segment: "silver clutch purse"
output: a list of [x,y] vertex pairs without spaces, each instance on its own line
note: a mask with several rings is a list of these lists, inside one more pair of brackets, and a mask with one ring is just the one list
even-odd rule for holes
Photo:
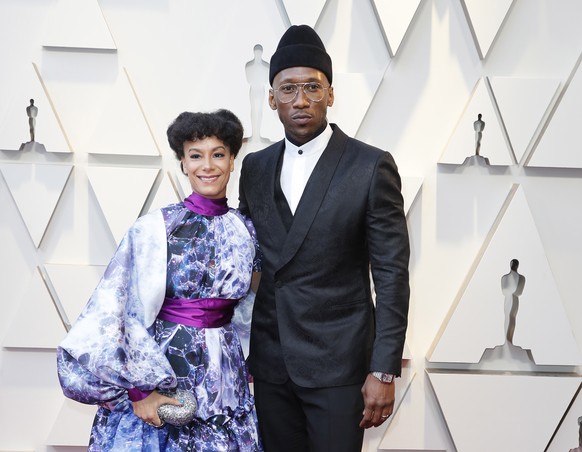
[[166,423],[181,427],[191,422],[195,417],[197,406],[196,400],[193,393],[178,388],[175,392],[160,392],[165,396],[173,398],[177,400],[181,403],[181,406],[166,404],[161,405],[158,409],[158,415],[163,422]]

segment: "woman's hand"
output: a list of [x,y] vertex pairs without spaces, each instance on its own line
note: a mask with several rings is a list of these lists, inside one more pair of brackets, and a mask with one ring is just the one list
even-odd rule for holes
[[165,396],[154,390],[150,395],[140,401],[132,402],[134,414],[145,422],[156,427],[161,427],[164,423],[160,419],[157,412],[158,408],[163,404],[168,404],[181,406],[181,403],[177,400],[173,398]]

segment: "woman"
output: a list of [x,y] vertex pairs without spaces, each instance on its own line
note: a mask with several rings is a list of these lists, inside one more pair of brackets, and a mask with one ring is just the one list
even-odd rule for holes
[[[240,328],[250,321],[253,297],[248,295],[253,271],[259,271],[259,256],[255,232],[251,222],[226,204],[226,189],[235,158],[242,144],[243,128],[237,117],[226,109],[211,113],[181,113],[167,129],[168,140],[192,186],[193,193],[181,203],[171,205],[139,218],[126,234],[85,309],[57,350],[57,363],[60,382],[66,396],[83,403],[100,404],[91,433],[89,450],[110,451],[261,451],[253,399],[248,386],[248,376],[239,338]],[[159,418],[157,411],[162,404],[180,405],[177,399],[161,394],[176,388],[194,392],[197,404],[196,419],[181,428],[165,423]]]

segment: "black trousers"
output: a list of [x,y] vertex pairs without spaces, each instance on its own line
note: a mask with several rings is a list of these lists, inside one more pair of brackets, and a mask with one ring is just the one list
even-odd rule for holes
[[364,406],[361,391],[362,384],[327,388],[306,388],[298,386],[290,380],[283,384],[273,384],[254,379],[254,391],[259,427],[266,452],[361,452],[364,432],[359,426],[363,413]]

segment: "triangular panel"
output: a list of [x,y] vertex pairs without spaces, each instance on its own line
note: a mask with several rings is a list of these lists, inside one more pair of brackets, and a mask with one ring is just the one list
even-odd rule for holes
[[188,196],[192,193],[192,187],[189,181],[188,177],[181,173],[180,168],[174,172],[175,188],[177,189],[178,195],[181,200]]
[[[426,403],[425,389],[423,387],[422,379],[417,378],[412,380],[403,397],[398,409],[389,420],[389,424],[378,447],[378,452],[446,452],[450,450],[447,446],[452,440],[442,437],[442,427],[444,423],[440,420],[441,414],[436,410],[430,410],[431,405]],[[411,435],[411,431],[417,431],[421,429],[424,434]]]
[[16,315],[9,326],[2,343],[3,347],[26,348],[56,348],[65,335],[66,331],[49,292],[38,269],[33,274],[31,283],[20,302]]
[[582,427],[579,420],[582,416],[582,392],[579,391],[575,399],[570,407],[546,452],[562,452],[566,451],[579,452],[576,448],[578,445],[582,446],[582,436],[580,436],[580,430]]
[[48,28],[43,43],[45,47],[79,48],[107,50],[116,50],[116,46],[97,0],[58,0],[52,12]]
[[120,167],[88,167],[87,172],[89,180],[116,242],[119,243],[127,230],[139,216],[154,182],[160,170],[156,169],[151,169]]
[[[45,268],[56,295],[66,317],[63,321],[70,327],[78,317],[98,283],[105,270],[106,266],[102,265],[84,265],[62,264],[45,264]],[[74,284],[70,283],[74,280]]]
[[404,211],[407,215],[411,206],[415,200],[422,186],[423,182],[423,178],[419,177],[410,177],[402,176],[402,193],[404,200]]
[[48,152],[70,153],[71,150],[63,131],[60,121],[54,109],[48,93],[41,79],[40,73],[34,63],[19,74],[18,78],[19,82],[13,86],[7,99],[2,100],[7,103],[0,106],[0,112],[4,110],[0,123],[0,150],[18,150],[22,144],[31,141],[29,120],[27,109],[31,104],[31,98],[37,110],[34,127],[34,141],[43,144]]
[[582,146],[579,129],[582,121],[582,73],[581,64],[576,70],[553,115],[532,156],[526,166],[541,167],[582,168]]
[[400,378],[396,379],[395,384],[395,401],[392,415],[380,426],[376,428],[366,430],[364,442],[367,446],[368,450],[377,450],[391,424],[392,419],[397,415],[403,400],[409,390],[412,381],[414,380],[416,373],[411,367],[404,365],[402,368],[402,374]]
[[408,28],[420,4],[420,0],[372,0],[380,23],[381,23],[383,31],[391,56],[396,54]]
[[382,80],[383,73],[357,73],[335,72],[333,81],[334,89],[336,94],[333,106],[328,109],[328,117],[330,122],[337,123],[348,136],[355,136],[366,113],[373,99]]
[[0,169],[30,234],[35,246],[39,246],[72,169],[72,165],[23,163],[1,163]]
[[49,434],[46,445],[55,446],[86,447],[89,442],[89,437],[96,410],[96,406],[90,405],[82,404],[69,399],[64,399],[63,404],[57,416],[52,429]]
[[481,78],[476,85],[469,101],[438,163],[455,164],[461,165],[466,158],[476,154],[476,135],[474,124],[480,114],[482,115],[481,119],[485,124],[482,133],[479,155],[487,158],[492,165],[512,165],[512,161],[497,114],[485,81]]
[[517,162],[522,162],[527,150],[530,149],[535,132],[540,126],[543,118],[556,100],[560,83],[555,79],[543,79],[508,77],[491,77],[489,80]]
[[282,0],[289,19],[290,23],[297,25],[306,24],[314,28],[321,13],[326,4],[327,0]]
[[521,452],[544,451],[578,387],[582,378],[556,375],[546,376],[521,375],[429,373],[429,377],[434,389],[444,416],[458,451],[479,452],[504,451]]
[[535,365],[580,365],[582,359],[561,301],[560,295],[547,260],[542,242],[522,189],[518,187],[508,199],[507,209],[496,227],[494,226],[491,238],[468,283],[451,317],[430,358],[434,362],[452,362],[475,363],[479,362],[485,350],[504,344],[506,319],[509,314],[504,306],[505,298],[501,285],[501,278],[509,272],[511,259],[519,260],[519,274],[525,276],[525,284],[519,300],[513,345],[531,351]]
[[126,71],[122,71],[111,89],[110,96],[103,109],[100,120],[97,125],[94,134],[87,147],[87,152],[95,154],[107,154],[160,156],[160,152],[154,139]]
[[160,185],[157,190],[154,198],[149,208],[149,212],[166,206],[177,202],[182,201],[171,181],[169,175],[165,175],[162,180]]
[[490,48],[500,29],[514,0],[490,0],[486,1],[480,0],[461,0],[465,7],[467,18],[471,25],[479,54],[481,58],[485,58],[489,52]]

